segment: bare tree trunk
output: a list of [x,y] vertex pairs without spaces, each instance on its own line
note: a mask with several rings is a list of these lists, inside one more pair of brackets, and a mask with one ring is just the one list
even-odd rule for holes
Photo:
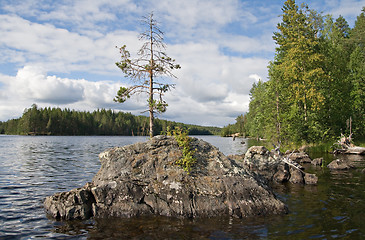
[[149,118],[150,124],[150,137],[151,139],[154,135],[153,131],[154,127],[154,114],[153,95],[153,90],[154,92],[153,85],[153,74],[154,64],[153,45],[153,30],[152,15],[150,21],[150,50],[151,54],[150,59],[150,69],[149,73],[150,77],[149,96],[149,112],[150,120]]
[[151,139],[154,135],[153,133],[154,123],[153,125],[154,121],[153,102],[153,80],[152,73],[149,74],[151,74],[150,79],[150,85],[149,102],[149,117],[150,133],[150,137]]

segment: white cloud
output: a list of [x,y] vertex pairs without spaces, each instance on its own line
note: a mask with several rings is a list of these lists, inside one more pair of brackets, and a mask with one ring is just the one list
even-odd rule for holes
[[5,55],[4,58],[11,62],[22,64],[31,64],[42,65],[46,70],[57,72],[62,72],[83,71],[91,73],[106,74],[111,74],[116,75],[120,73],[113,63],[118,60],[118,50],[114,47],[123,43],[128,45],[129,49],[135,50],[138,46],[138,34],[130,31],[120,30],[103,35],[94,39],[88,36],[84,36],[64,29],[54,27],[54,25],[34,23],[16,16],[0,15],[0,31],[3,35],[0,39],[0,45],[1,55]]
[[256,82],[260,82],[258,81],[262,79],[259,75],[255,74],[251,74],[250,76],[249,74],[249,78],[256,80],[254,81]]
[[14,0],[9,4],[4,4],[3,9],[10,13],[27,17],[35,17],[41,21],[48,21],[61,26],[67,26],[73,29],[100,29],[98,30],[109,28],[108,25],[101,26],[96,23],[103,22],[118,21],[118,14],[126,14],[137,10],[136,4],[129,0],[89,0],[67,1],[53,1],[51,2],[43,0]]
[[62,79],[55,76],[46,76],[42,69],[38,67],[30,66],[25,66],[24,68],[19,70],[14,80],[8,85],[13,94],[24,100],[28,99],[32,99],[38,102],[44,102],[52,104],[67,104],[76,102],[82,100],[83,96],[83,88],[76,80],[66,79],[68,78]]
[[229,35],[230,36],[225,36],[221,41],[222,46],[229,48],[232,51],[243,53],[255,53],[262,52],[264,53],[269,52],[271,53],[274,48],[274,42],[272,41],[271,34],[270,36],[264,35],[260,37],[239,36],[235,36]]
[[360,15],[362,9],[365,5],[365,0],[328,0],[320,1],[311,0],[307,1],[303,1],[308,4],[310,8],[316,10],[320,13],[321,13],[322,11],[323,15],[329,14],[332,15],[334,19],[337,19],[340,15],[344,17],[350,26],[351,27],[353,27],[357,16]]
[[178,120],[187,123],[202,125],[217,126],[223,126],[232,123],[232,119],[234,119],[244,111],[248,105],[248,101],[249,97],[241,94],[229,93],[226,98],[219,102],[214,101],[204,102],[198,101],[182,92],[178,92],[181,90],[176,88],[176,91],[170,92],[166,97],[167,102],[169,103],[169,107],[162,117],[174,121]]

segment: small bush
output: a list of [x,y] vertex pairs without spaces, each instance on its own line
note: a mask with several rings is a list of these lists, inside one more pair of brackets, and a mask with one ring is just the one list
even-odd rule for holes
[[180,165],[189,175],[191,170],[191,169],[196,162],[197,161],[194,155],[196,151],[191,148],[190,143],[193,139],[188,136],[188,131],[178,127],[176,127],[171,133],[170,129],[168,129],[167,134],[169,136],[173,135],[182,151],[183,157],[176,161],[176,164]]

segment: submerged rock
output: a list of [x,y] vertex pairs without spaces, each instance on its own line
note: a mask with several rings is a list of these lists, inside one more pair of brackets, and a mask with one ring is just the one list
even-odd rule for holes
[[321,158],[316,158],[312,160],[311,164],[317,166],[322,166],[323,160],[322,156]]
[[328,168],[332,170],[346,170],[354,168],[353,164],[348,162],[349,161],[346,161],[342,159],[336,159],[338,160],[334,160],[326,166],[328,167]]
[[287,213],[287,207],[279,200],[275,196],[263,181],[232,160],[221,153],[217,148],[202,140],[193,139],[191,145],[196,151],[195,155],[197,162],[189,175],[182,168],[174,163],[182,157],[181,150],[173,137],[157,136],[147,142],[134,144],[129,146],[112,148],[100,154],[101,168],[92,181],[81,188],[64,193],[59,193],[46,198],[44,205],[49,215],[59,219],[86,219],[92,217],[128,217],[154,214],[167,216],[188,217],[207,217],[225,214],[238,217]]
[[85,219],[89,218],[93,216],[92,207],[95,202],[95,199],[91,191],[91,186],[93,186],[89,183],[82,188],[74,189],[68,192],[59,193],[52,196],[46,198],[44,205],[47,210],[51,215],[52,217],[56,218],[60,218],[68,220],[75,219]]
[[261,177],[268,181],[279,182],[279,183],[286,182],[305,184],[317,184],[318,179],[316,175],[303,172],[302,167],[298,164],[290,160],[272,152],[262,146],[253,146],[247,150],[246,155],[236,156],[230,156],[237,160],[242,162],[244,166]]

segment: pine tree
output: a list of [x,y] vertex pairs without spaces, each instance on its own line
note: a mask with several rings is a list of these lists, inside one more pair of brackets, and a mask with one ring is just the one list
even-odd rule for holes
[[[161,97],[175,85],[155,81],[160,76],[176,77],[172,74],[172,70],[181,68],[179,64],[175,64],[175,60],[167,56],[167,55],[164,51],[166,47],[164,43],[163,32],[159,29],[158,24],[153,17],[153,12],[149,16],[144,18],[143,22],[147,27],[146,31],[140,34],[140,40],[144,40],[146,41],[142,46],[138,53],[139,58],[131,59],[131,56],[125,45],[119,48],[122,60],[115,64],[127,75],[125,76],[139,83],[130,87],[121,87],[116,96],[114,101],[122,103],[136,93],[147,93],[148,97],[148,110],[150,118],[150,137],[153,137],[154,133],[154,116],[155,112],[161,113],[166,111],[167,104]],[[154,94],[158,94],[158,100],[154,99]]]

